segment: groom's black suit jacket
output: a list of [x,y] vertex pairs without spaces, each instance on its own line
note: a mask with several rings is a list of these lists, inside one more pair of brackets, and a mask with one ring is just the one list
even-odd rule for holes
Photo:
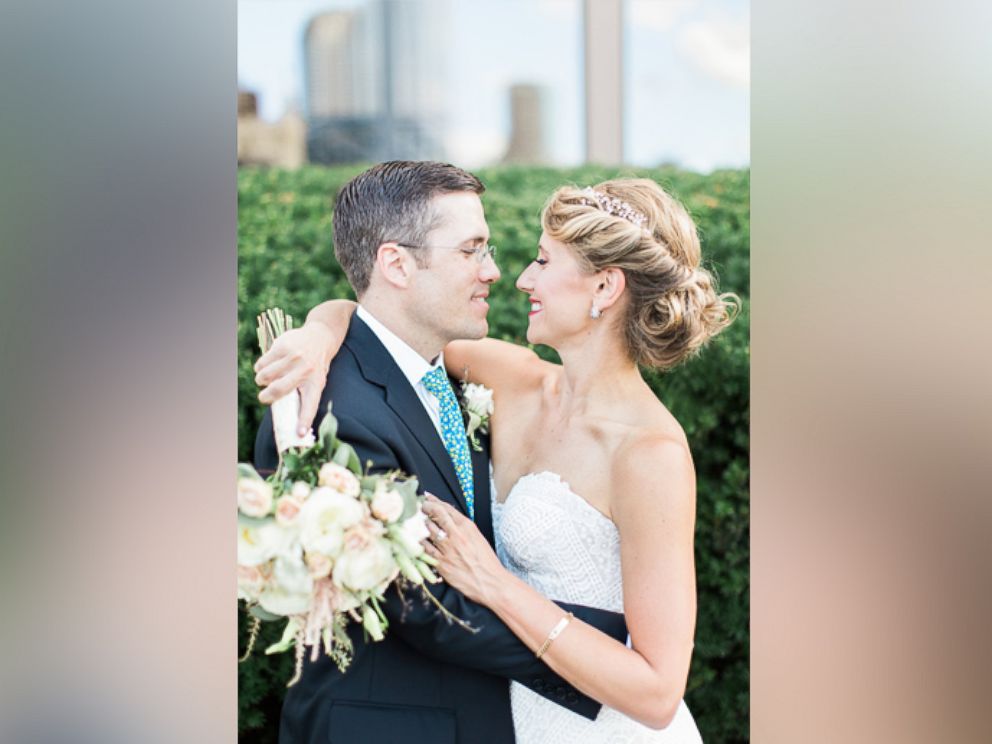
[[[513,679],[586,718],[594,718],[601,706],[575,689],[536,658],[492,612],[443,583],[430,588],[449,611],[479,630],[474,634],[449,622],[414,592],[406,592],[406,607],[394,588],[388,592],[385,609],[390,625],[383,642],[364,642],[358,623],[349,624],[355,657],[344,675],[323,653],[313,664],[307,656],[301,680],[287,691],[280,726],[280,744],[316,743],[347,744],[448,744],[506,744],[514,741],[507,679]],[[353,318],[342,348],[331,366],[319,410],[324,412],[330,400],[339,425],[337,436],[355,447],[363,464],[370,460],[375,471],[399,469],[418,478],[421,490],[429,491],[465,512],[466,506],[451,460],[417,394],[375,334],[357,316]],[[476,522],[490,543],[494,542],[487,453],[473,451]],[[623,616],[599,610],[563,605],[583,619],[623,642],[627,639]],[[268,410],[256,440],[255,461],[260,470],[274,469],[278,461]]]

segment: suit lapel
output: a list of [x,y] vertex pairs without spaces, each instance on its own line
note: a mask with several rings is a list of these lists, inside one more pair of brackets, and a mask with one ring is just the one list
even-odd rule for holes
[[467,505],[451,459],[435,427],[417,394],[392,357],[369,327],[356,314],[352,319],[344,344],[354,353],[365,379],[385,389],[385,401],[429,457],[441,475],[462,511],[467,513]]
[[477,452],[470,444],[474,481],[475,505],[475,523],[491,545],[495,546],[494,532],[492,520],[489,463],[490,440],[488,435],[477,434],[482,450]]

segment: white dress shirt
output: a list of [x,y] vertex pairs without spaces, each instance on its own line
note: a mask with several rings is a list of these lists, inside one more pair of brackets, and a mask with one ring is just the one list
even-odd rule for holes
[[422,381],[423,377],[435,368],[439,367],[444,371],[443,352],[439,355],[433,364],[429,363],[417,352],[373,316],[367,309],[359,305],[356,312],[359,318],[365,322],[382,343],[411,385],[421,401],[439,435],[443,439],[440,420],[440,405],[435,395],[427,390]]

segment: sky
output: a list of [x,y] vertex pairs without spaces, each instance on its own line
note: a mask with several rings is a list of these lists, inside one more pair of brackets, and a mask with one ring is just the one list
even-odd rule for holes
[[[747,0],[626,0],[624,51],[624,159],[632,165],[651,166],[668,161],[702,173],[721,167],[737,167],[749,164],[749,6]],[[583,73],[580,0],[503,0],[496,2],[449,0],[450,42],[442,53],[446,61],[445,157],[463,167],[474,168],[497,161],[506,149],[510,128],[509,85],[520,82],[536,84],[546,91],[550,156],[557,165],[575,165],[584,160]],[[319,12],[362,7],[366,0],[238,0],[238,86],[258,94],[260,117],[274,122],[290,107],[303,112],[303,32],[308,21]]]

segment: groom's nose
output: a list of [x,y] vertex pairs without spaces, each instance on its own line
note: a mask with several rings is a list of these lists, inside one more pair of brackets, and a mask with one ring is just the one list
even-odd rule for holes
[[500,278],[501,273],[493,258],[490,254],[484,260],[480,266],[479,275],[479,281],[489,284],[495,282]]

